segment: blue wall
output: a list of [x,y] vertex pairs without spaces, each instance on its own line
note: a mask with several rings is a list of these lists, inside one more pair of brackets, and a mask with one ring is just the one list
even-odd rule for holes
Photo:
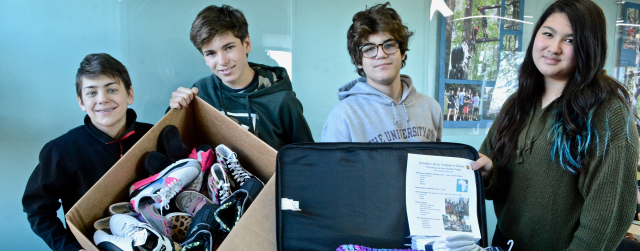
[[[162,117],[172,91],[179,86],[190,86],[194,81],[211,73],[198,51],[191,44],[188,37],[190,26],[198,12],[207,5],[221,5],[224,1],[200,1],[90,0],[14,1],[0,0],[0,86],[4,94],[0,100],[0,198],[3,203],[0,209],[0,220],[4,225],[0,231],[0,250],[46,250],[47,246],[31,230],[22,209],[21,198],[28,178],[38,162],[39,151],[46,142],[81,124],[84,114],[78,106],[74,86],[76,70],[83,57],[90,53],[105,52],[122,61],[130,72],[136,99],[132,106],[138,113],[140,121],[154,123]],[[305,114],[316,140],[320,138],[321,129],[330,110],[337,102],[336,91],[338,87],[357,77],[346,50],[346,31],[353,14],[379,1],[360,0],[354,1],[237,0],[229,3],[243,11],[248,19],[252,46],[250,61],[274,65],[278,63],[267,54],[267,50],[291,53],[293,86],[305,109]],[[402,72],[413,77],[417,90],[437,99],[438,22],[428,20],[430,0],[391,1],[409,28],[416,32],[410,44],[410,58]],[[445,128],[443,141],[465,143],[478,148],[487,133],[485,128],[457,129]],[[548,1],[526,1],[525,14],[537,18]],[[614,24],[616,6],[612,1],[599,0],[610,24]],[[495,225],[492,204],[488,202],[489,227],[491,234]],[[527,44],[531,27],[525,27],[524,40]],[[609,38],[611,51],[615,35],[611,27]],[[609,60],[606,68],[611,72],[613,60]]]
[[[180,86],[190,86],[198,79],[211,74],[202,57],[189,40],[189,31],[196,14],[205,7],[212,4],[221,5],[222,1],[114,1],[7,1],[1,0],[0,7],[0,84],[5,94],[0,100],[0,139],[0,196],[3,206],[0,210],[0,221],[7,225],[0,232],[0,250],[48,250],[44,242],[32,232],[22,208],[21,200],[27,180],[37,164],[40,150],[45,143],[82,124],[85,114],[78,106],[75,91],[75,75],[80,62],[87,54],[101,52],[108,53],[121,61],[129,69],[135,94],[135,101],[131,108],[137,110],[139,121],[154,123],[160,119],[168,106],[171,93]],[[291,4],[290,0],[250,1],[234,1],[234,7],[243,10],[248,19],[253,46],[250,61],[273,65],[278,64],[266,54],[266,50],[291,52]],[[60,209],[59,216],[64,218]]]
[[0,104],[5,109],[0,109],[0,183],[2,207],[0,219],[5,225],[0,232],[0,250],[45,250],[49,248],[31,230],[22,209],[21,200],[27,179],[38,162],[38,155],[41,148],[46,142],[62,134],[81,123],[84,115],[78,105],[74,89],[75,73],[81,59],[88,53],[100,51],[109,53],[116,57],[120,57],[120,29],[118,13],[119,3],[115,1],[0,1],[0,84],[4,94]]

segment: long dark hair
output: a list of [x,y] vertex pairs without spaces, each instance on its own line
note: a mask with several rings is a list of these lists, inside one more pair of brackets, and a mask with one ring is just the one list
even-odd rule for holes
[[571,25],[573,32],[573,51],[576,62],[575,71],[568,80],[560,96],[555,103],[556,110],[554,128],[550,135],[553,139],[554,145],[551,155],[552,160],[557,157],[562,167],[574,173],[579,173],[586,158],[586,150],[592,140],[596,140],[597,134],[593,130],[591,119],[594,111],[608,97],[614,97],[620,100],[633,115],[629,102],[629,96],[624,86],[606,74],[603,69],[606,59],[607,44],[606,37],[606,24],[605,17],[601,9],[596,4],[589,0],[558,0],[549,6],[537,22],[523,62],[519,70],[518,90],[505,103],[502,110],[496,119],[497,129],[494,137],[495,147],[490,156],[496,163],[503,165],[510,161],[518,144],[518,138],[523,128],[527,116],[532,110],[536,100],[540,98],[544,91],[544,77],[534,64],[532,53],[535,38],[542,25],[551,14],[562,13],[566,15]]

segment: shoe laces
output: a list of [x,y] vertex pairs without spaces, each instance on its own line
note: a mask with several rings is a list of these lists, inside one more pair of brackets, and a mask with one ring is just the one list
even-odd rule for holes
[[158,191],[158,195],[161,201],[160,204],[160,214],[162,215],[163,208],[167,210],[171,209],[170,208],[169,201],[179,192],[180,192],[183,186],[183,182],[179,179],[176,179],[166,187],[161,189]]
[[230,184],[227,182],[220,182],[217,187],[218,191],[219,202],[220,201],[222,201],[229,197],[230,191]]
[[227,166],[230,170],[233,177],[235,181],[239,182],[239,186],[242,186],[246,180],[250,179],[251,177],[242,166],[238,162],[236,153],[234,152],[227,158],[226,163]]
[[147,233],[145,229],[135,224],[127,223],[123,224],[122,236],[112,235],[115,237],[122,239],[129,240],[133,240],[134,244],[134,246],[138,246],[145,243],[147,238]]
[[217,192],[217,194],[218,195],[214,196],[218,198],[216,204],[221,204],[219,203],[228,197],[229,197],[230,191],[230,183],[223,180],[218,180],[220,181],[216,182],[212,176],[211,178],[208,183],[209,183],[210,189],[212,191]]

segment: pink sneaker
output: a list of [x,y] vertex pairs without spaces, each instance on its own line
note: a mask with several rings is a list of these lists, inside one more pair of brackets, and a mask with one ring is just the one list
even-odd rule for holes
[[224,200],[232,194],[231,187],[231,182],[226,171],[220,163],[215,163],[211,168],[208,179],[208,189],[211,200],[216,204],[220,204],[220,202]]
[[198,161],[193,159],[184,159],[178,161],[166,168],[162,171],[150,177],[137,182],[131,186],[129,191],[131,200],[130,201],[134,210],[139,213],[142,208],[140,204],[142,199],[153,199],[154,203],[160,203],[160,211],[162,208],[169,209],[169,201],[184,187],[190,184],[193,180],[197,178],[201,171],[201,167]]

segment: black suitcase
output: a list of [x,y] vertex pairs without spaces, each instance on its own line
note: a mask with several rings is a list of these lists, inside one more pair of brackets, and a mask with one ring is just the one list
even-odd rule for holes
[[[340,245],[347,244],[361,245],[373,248],[402,249],[410,248],[404,245],[410,243],[408,222],[406,210],[405,195],[406,166],[408,153],[464,158],[477,161],[479,155],[473,147],[463,144],[434,142],[432,143],[316,143],[287,145],[279,150],[276,162],[276,200],[277,240],[278,250],[336,250]],[[480,172],[475,172],[477,191],[478,219],[482,236],[479,245],[487,247],[486,218],[483,182]],[[299,202],[300,211],[280,210],[283,197]]]

